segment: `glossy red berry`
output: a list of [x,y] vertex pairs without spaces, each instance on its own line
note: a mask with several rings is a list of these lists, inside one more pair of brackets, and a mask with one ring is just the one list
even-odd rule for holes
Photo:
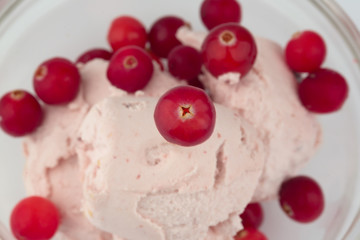
[[154,114],[154,118],[157,128],[162,136],[169,142],[184,146],[193,146],[201,143],[207,140],[211,135],[214,129],[216,114],[214,105],[206,93],[202,90],[198,88],[189,86],[181,86],[168,90],[159,100],[156,106]]
[[176,47],[169,53],[168,58],[168,68],[170,73],[175,77],[179,79],[188,80],[194,79],[198,76],[201,71],[202,62],[202,58],[200,52],[191,47],[181,45]]
[[43,112],[41,107],[39,103],[33,95],[24,90],[16,90],[8,93],[3,96],[0,100],[0,126],[6,133],[15,137],[22,136],[29,134],[36,130],[40,125],[43,119]]
[[222,24],[231,22],[236,23],[240,23],[241,19],[241,7],[239,3],[235,0],[204,0],[201,6],[201,10],[200,11],[202,20],[206,27],[210,30],[215,27]]
[[108,32],[107,39],[112,48],[114,52],[119,49],[126,46],[133,45],[137,46],[141,48],[144,48],[147,41],[147,35],[146,30],[142,23],[138,20],[132,17],[128,16],[120,16],[112,21],[110,28]]
[[347,98],[349,89],[346,81],[343,76],[336,72],[332,70],[328,69],[320,69],[316,71],[309,74],[299,85],[298,91],[300,99],[303,105],[310,111],[317,113],[328,113],[336,111],[340,109],[344,103]]
[[76,63],[82,63],[84,64],[94,59],[98,58],[106,60],[110,60],[112,53],[107,50],[99,48],[93,48],[95,49],[91,49],[85,52],[81,55],[80,55],[76,61]]
[[52,58],[42,63],[37,69],[33,77],[33,85],[36,93],[41,100],[48,104],[65,104],[71,102],[77,95],[79,90],[80,84],[80,75],[78,70],[76,66],[71,62],[66,59],[62,58]]
[[129,46],[120,49],[116,52],[110,61],[107,71],[107,76],[112,85],[116,87],[131,93],[143,89],[147,85],[151,78],[153,73],[153,65],[152,60],[148,53],[145,50],[135,46]]
[[153,24],[151,28],[148,36],[152,51],[158,56],[166,59],[168,55],[173,48],[181,44],[181,43],[176,37],[176,33],[179,28],[186,24],[182,19],[175,16],[166,16],[159,19]]
[[250,228],[245,228],[237,233],[237,234],[234,238],[234,240],[267,240],[267,238],[263,233],[258,230]]
[[242,223],[245,229],[246,228],[253,228],[258,229],[262,223],[263,221],[263,211],[261,205],[258,203],[252,203],[248,204],[244,211],[240,216],[241,220],[242,218]]
[[10,222],[11,229],[15,237],[20,240],[45,240],[50,239],[56,232],[59,225],[60,220],[60,216],[58,211],[55,205],[50,201],[44,198],[36,196],[32,196],[24,199],[17,204],[11,213]]
[[288,65],[293,71],[300,72],[311,72],[317,70],[321,66],[325,59],[326,55],[326,45],[324,41],[321,36],[317,33],[312,31],[305,31],[301,32],[297,32],[293,37],[288,43],[285,49],[285,55],[286,61]]
[[323,211],[324,207],[324,197],[321,189],[317,182],[310,178],[305,176],[300,176],[291,178],[283,182],[280,188],[279,195],[279,201],[281,206],[283,210],[288,216],[294,220],[299,222],[306,223],[311,222],[315,220],[320,216]]
[[230,72],[240,73],[241,76],[245,76],[251,69],[255,61],[257,53],[257,49],[254,38],[247,29],[239,25],[232,23],[226,23],[215,28],[210,32],[204,41],[201,49],[203,61],[204,64],[211,74],[217,77],[223,74]]

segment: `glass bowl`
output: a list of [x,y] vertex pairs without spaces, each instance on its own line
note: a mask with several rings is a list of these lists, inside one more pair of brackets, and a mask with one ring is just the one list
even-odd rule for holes
[[[336,113],[317,116],[323,127],[323,142],[317,153],[302,172],[313,177],[319,181],[324,191],[326,199],[325,211],[318,220],[310,224],[299,224],[288,219],[281,211],[277,201],[270,201],[263,204],[265,211],[265,222],[261,228],[270,239],[282,240],[288,239],[299,240],[307,239],[326,240],[355,239],[359,229],[360,189],[359,165],[360,161],[360,129],[359,125],[360,119],[360,35],[350,20],[335,2],[323,0],[290,1],[285,0],[243,0],[243,24],[256,35],[271,39],[284,46],[294,32],[304,29],[312,29],[318,31],[326,41],[328,49],[328,55],[324,66],[335,69],[340,72],[347,78],[350,88],[350,95],[342,110]],[[22,0],[0,2],[0,96],[11,89],[22,88],[32,90],[31,81],[34,70],[41,61],[54,56],[63,56],[73,60],[83,51],[93,47],[107,47],[106,34],[110,21],[118,15],[126,14],[135,16],[148,26],[159,16],[173,14],[181,16],[192,24],[193,29],[201,31],[205,30],[200,20],[198,12],[202,0],[188,0],[178,1],[158,0],[147,1],[141,0],[103,0],[65,0],[59,1],[37,0],[28,1]],[[22,179],[22,173],[25,160],[22,154],[21,139],[14,139],[0,131],[0,147],[2,167],[0,169],[0,220],[7,225],[11,209],[25,194]],[[0,239],[10,239],[10,237],[0,235]]]

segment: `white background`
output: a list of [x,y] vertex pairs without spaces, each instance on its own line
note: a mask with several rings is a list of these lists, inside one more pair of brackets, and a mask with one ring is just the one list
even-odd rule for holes
[[359,29],[360,29],[360,13],[359,15],[360,7],[360,1],[358,0],[336,0],[337,3],[342,6],[342,7],[345,11],[350,17]]

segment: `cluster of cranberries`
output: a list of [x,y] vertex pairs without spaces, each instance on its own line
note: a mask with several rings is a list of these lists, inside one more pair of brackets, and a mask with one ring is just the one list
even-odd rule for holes
[[[143,89],[151,79],[153,71],[152,60],[156,60],[163,69],[162,61],[158,58],[166,59],[169,73],[179,80],[185,80],[190,86],[184,86],[169,90],[159,100],[154,113],[154,119],[157,127],[162,136],[168,141],[183,146],[192,146],[202,143],[210,137],[213,131],[215,123],[215,109],[211,100],[203,90],[195,87],[202,87],[198,80],[203,64],[214,76],[219,76],[230,71],[245,75],[251,68],[255,60],[257,52],[255,42],[248,30],[238,24],[240,20],[240,5],[234,0],[217,1],[211,0],[205,0],[201,8],[201,15],[205,24],[211,31],[204,42],[200,51],[191,47],[182,45],[176,37],[177,30],[181,27],[190,27],[183,19],[175,16],[166,16],[159,19],[152,25],[148,33],[143,25],[137,20],[128,16],[119,17],[112,22],[108,35],[108,40],[114,51],[107,72],[107,76],[110,82],[115,86],[130,93]],[[213,11],[219,8],[223,11]],[[223,18],[225,12],[227,19]]]
[[[319,113],[329,113],[334,112],[340,109],[347,98],[349,89],[346,81],[342,75],[333,70],[326,68],[322,68],[326,55],[326,44],[322,37],[316,32],[307,30],[308,31],[296,32],[286,46],[285,51],[285,59],[290,69],[297,73],[303,74],[307,74],[305,78],[300,80],[298,88],[299,97],[304,107],[312,112]],[[315,220],[320,216],[324,209],[325,202],[323,193],[318,183],[312,178],[305,176],[298,176],[285,180],[282,184],[279,191],[279,202],[282,209],[289,217],[298,222],[307,223]]]
[[285,58],[288,65],[293,71],[300,73],[308,73],[307,77],[300,82],[298,90],[299,96],[302,103],[308,110],[317,113],[328,113],[336,111],[340,109],[348,96],[348,86],[346,81],[342,75],[333,70],[325,68],[321,68],[326,56],[326,45],[322,37],[317,33],[309,30],[295,33],[292,38],[288,43],[285,50]]
[[[152,78],[154,60],[164,72],[164,59],[167,59],[168,72],[178,79],[187,81],[190,86],[182,86],[169,90],[159,100],[154,112],[155,123],[161,135],[170,142],[184,146],[194,146],[207,140],[212,134],[215,124],[216,113],[214,105],[198,80],[202,65],[213,75],[217,77],[229,72],[237,73],[241,76],[247,75],[254,63],[257,55],[257,50],[254,38],[248,30],[239,24],[241,19],[241,5],[235,0],[204,0],[200,12],[204,24],[210,31],[203,43],[200,51],[191,47],[182,45],[176,37],[177,30],[181,27],[191,27],[182,19],[175,16],[166,16],[157,20],[147,32],[141,21],[129,16],[120,16],[111,23],[107,37],[113,52],[97,48],[88,51],[79,56],[75,63],[63,58],[53,58],[41,63],[33,75],[33,85],[36,96],[24,90],[15,90],[4,95],[0,100],[0,126],[7,133],[13,136],[23,136],[33,132],[41,125],[44,115],[39,99],[45,104],[54,105],[68,104],[76,98],[80,88],[81,78],[76,64],[83,64],[95,58],[110,60],[106,75],[111,84],[129,93],[133,93],[144,88]],[[348,87],[344,78],[337,72],[321,67],[326,55],[326,47],[324,41],[316,32],[305,31],[294,35],[285,50],[285,58],[288,65],[295,72],[308,73],[307,77],[300,82],[298,88],[300,100],[308,110],[318,113],[326,113],[335,111],[341,108],[348,94]],[[56,206],[47,199],[35,196],[26,198],[17,204],[11,215],[11,228],[16,238],[29,240],[38,239],[50,239],[55,233],[61,220]],[[281,207],[289,217],[300,222],[312,222],[322,213],[324,206],[323,194],[318,184],[310,177],[300,176],[288,179],[280,186],[279,197]],[[263,212],[259,203],[250,203],[240,217],[245,228],[234,237],[235,240],[266,240],[265,235],[258,230],[263,220]]]

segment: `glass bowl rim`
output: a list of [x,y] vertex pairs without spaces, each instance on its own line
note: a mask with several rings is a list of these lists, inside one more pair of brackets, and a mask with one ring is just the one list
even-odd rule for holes
[[[346,13],[340,5],[334,0],[307,0],[329,20],[343,39],[349,49],[350,49],[355,61],[355,65],[357,66],[358,70],[360,70],[360,32],[353,21]],[[23,2],[27,2],[24,0],[3,0],[5,1],[2,6],[2,9],[0,9],[0,26]],[[343,240],[350,240],[350,238],[354,233],[360,238],[360,229],[357,229],[357,226],[360,226],[360,207],[356,213],[355,217],[343,237]],[[0,221],[0,239],[9,240],[13,239],[2,223]]]

